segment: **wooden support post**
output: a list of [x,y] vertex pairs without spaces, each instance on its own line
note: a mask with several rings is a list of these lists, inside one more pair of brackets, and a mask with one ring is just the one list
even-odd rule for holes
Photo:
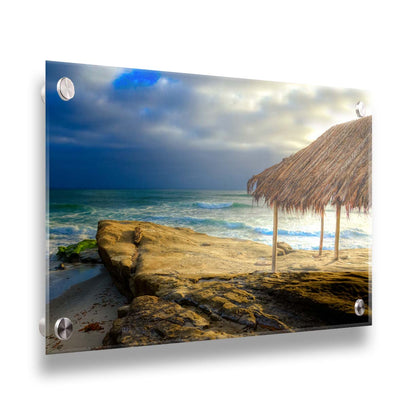
[[319,256],[323,255],[322,254],[323,246],[324,228],[324,216],[325,212],[324,209],[321,213],[321,226],[320,237],[319,252]]
[[339,258],[339,247],[340,227],[340,220],[341,208],[341,204],[339,203],[337,203],[336,208],[336,223],[335,242],[335,259],[338,260]]
[[273,215],[273,235],[272,256],[272,272],[274,273],[276,270],[276,260],[277,252],[278,222],[278,208],[276,204],[273,205],[274,210]]

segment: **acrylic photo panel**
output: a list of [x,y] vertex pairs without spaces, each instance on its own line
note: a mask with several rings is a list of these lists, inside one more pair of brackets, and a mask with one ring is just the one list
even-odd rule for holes
[[371,157],[372,135],[371,98],[368,92],[360,90],[75,64],[46,62],[47,231],[48,261],[46,320],[46,354],[262,335],[365,325],[371,324]]

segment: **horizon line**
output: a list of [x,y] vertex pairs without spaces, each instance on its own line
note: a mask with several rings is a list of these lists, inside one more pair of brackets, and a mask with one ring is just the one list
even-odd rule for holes
[[185,191],[189,190],[190,191],[242,191],[247,192],[247,189],[225,188],[221,189],[211,188],[137,188],[133,187],[115,188],[97,188],[91,187],[87,188],[69,187],[50,187],[46,189],[53,190],[156,190]]

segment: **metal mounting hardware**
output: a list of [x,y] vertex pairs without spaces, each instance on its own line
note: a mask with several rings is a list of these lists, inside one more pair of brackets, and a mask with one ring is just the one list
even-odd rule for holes
[[365,310],[365,304],[363,300],[361,299],[357,299],[359,300],[356,300],[354,308],[355,309],[355,313],[357,316],[361,316],[364,314]]
[[75,88],[73,83],[72,80],[66,77],[63,77],[58,81],[57,86],[57,90],[59,95],[62,100],[67,101],[71,100],[74,97],[75,93]]
[[44,83],[41,89],[41,98],[43,103],[45,104],[46,101],[45,96],[45,85]]
[[365,117],[366,113],[366,109],[364,103],[360,101],[358,101],[355,107],[356,116],[360,118]]
[[39,330],[41,334],[41,335],[45,337],[46,335],[46,330],[45,319],[44,317],[40,319],[39,324]]
[[60,318],[56,321],[54,329],[55,335],[58,339],[63,340],[65,341],[70,339],[71,336],[73,331],[73,327],[72,322],[69,318],[63,317],[64,318]]

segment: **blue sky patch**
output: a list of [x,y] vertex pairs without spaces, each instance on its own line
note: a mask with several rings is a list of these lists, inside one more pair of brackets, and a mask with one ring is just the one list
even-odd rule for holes
[[142,87],[146,87],[151,86],[157,83],[161,76],[159,72],[154,71],[140,70],[135,69],[124,73],[117,78],[113,82],[113,86],[117,89],[134,89]]

